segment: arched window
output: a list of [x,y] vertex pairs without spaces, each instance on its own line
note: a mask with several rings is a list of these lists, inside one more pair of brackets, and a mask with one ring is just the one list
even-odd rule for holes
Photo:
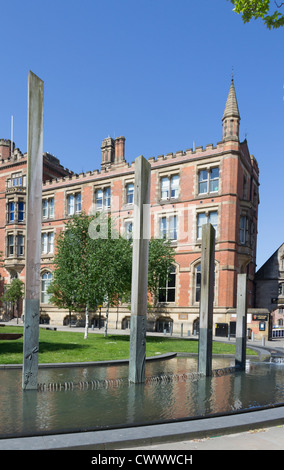
[[49,303],[50,294],[48,294],[47,289],[51,282],[53,277],[51,273],[49,272],[44,272],[41,277],[41,302],[44,303]]
[[159,302],[175,302],[176,294],[176,267],[172,266],[170,270],[170,272],[167,278],[166,284],[164,286],[160,286],[159,291]]
[[[200,262],[194,266],[194,270],[193,289],[193,293],[192,291],[193,297],[193,303],[195,303],[200,302],[201,292],[201,264]],[[215,274],[215,283],[214,294],[214,298],[217,298],[217,294],[216,290],[217,282],[216,277],[217,273],[217,269],[216,262],[214,266]]]

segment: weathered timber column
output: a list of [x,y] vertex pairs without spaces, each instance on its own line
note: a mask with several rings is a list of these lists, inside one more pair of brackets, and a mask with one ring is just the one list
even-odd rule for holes
[[247,274],[238,274],[237,281],[237,310],[236,333],[236,343],[235,362],[235,366],[243,370],[245,369],[246,355],[246,342],[247,320]]
[[198,363],[198,372],[209,376],[212,372],[212,337],[213,315],[214,286],[215,242],[215,230],[211,224],[205,224],[202,228],[201,270],[201,294],[200,301],[199,324],[199,340]]
[[146,334],[147,295],[148,283],[148,258],[150,227],[150,189],[151,167],[149,163],[143,156],[138,156],[135,161],[134,212],[133,235],[132,285],[131,300],[130,350],[129,363],[129,380],[134,383],[141,383],[145,381]]
[[38,366],[39,334],[40,300],[41,223],[42,201],[42,179],[43,163],[42,159],[43,145],[43,98],[44,86],[43,81],[31,72],[29,72],[28,81],[28,108],[27,165],[27,188],[26,211],[26,235],[25,268],[26,272],[25,279],[25,303],[23,361],[22,388],[25,390],[37,388]]

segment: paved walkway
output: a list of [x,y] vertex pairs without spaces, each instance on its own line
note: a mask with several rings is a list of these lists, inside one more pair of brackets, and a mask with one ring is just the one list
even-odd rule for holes
[[189,440],[182,440],[178,442],[163,443],[152,445],[136,447],[126,447],[127,450],[138,450],[143,452],[152,451],[166,451],[171,450],[175,452],[178,451],[213,450],[280,450],[284,451],[284,425],[278,425],[278,426],[267,428],[261,428],[239,433],[201,438],[197,438]]

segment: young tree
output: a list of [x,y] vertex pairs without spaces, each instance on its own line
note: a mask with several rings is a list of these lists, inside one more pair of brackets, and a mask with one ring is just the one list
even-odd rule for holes
[[[84,306],[86,319],[85,330],[85,339],[88,335],[88,316],[90,308],[96,309],[98,305],[106,303],[105,337],[107,335],[109,307],[118,304],[120,298],[130,298],[132,270],[132,242],[121,236],[114,227],[114,222],[110,217],[99,214],[92,216],[81,214],[75,216],[66,223],[66,228],[57,238],[56,252],[54,262],[55,267],[53,281],[48,290],[52,294],[51,301],[61,308],[78,311]],[[161,283],[165,283],[172,264],[174,260],[174,251],[169,241],[151,238],[149,247],[148,289],[154,299],[158,298],[158,290]]]
[[[257,19],[259,18],[263,20],[268,29],[274,28],[278,28],[284,25],[284,17],[283,12],[280,12],[280,8],[284,7],[284,2],[275,2],[277,1],[272,2],[269,0],[230,0],[234,7],[233,11],[241,15],[244,23],[250,22],[253,19]],[[270,5],[274,2],[274,8],[276,8],[273,12]]]
[[51,299],[55,304],[61,308],[68,308],[69,312],[85,310],[86,319],[85,326],[85,339],[88,335],[88,321],[89,309],[96,309],[101,300],[100,289],[96,290],[99,284],[94,282],[94,271],[90,261],[92,254],[96,247],[94,241],[88,236],[88,227],[95,216],[88,216],[84,214],[80,214],[75,216],[66,223],[65,230],[60,233],[56,240],[56,253],[54,259],[54,268],[53,280],[48,290],[52,295]]
[[24,294],[24,284],[20,279],[16,278],[15,278],[7,288],[6,291],[2,297],[1,300],[7,302],[11,302],[13,307],[14,309],[15,307],[16,312],[17,324],[18,322],[18,306],[19,300],[23,298]]
[[[102,219],[100,215],[100,221],[103,225],[102,229],[96,220],[92,222],[89,231],[90,237],[96,240],[96,250],[92,252],[91,258],[90,262],[93,268],[97,273],[96,278],[100,285],[100,295],[106,304],[106,318],[104,335],[107,336],[109,307],[118,304],[120,298],[129,296],[131,288],[132,252],[131,242],[120,235],[114,227],[114,221],[109,217]],[[101,230],[97,231],[98,227]]]

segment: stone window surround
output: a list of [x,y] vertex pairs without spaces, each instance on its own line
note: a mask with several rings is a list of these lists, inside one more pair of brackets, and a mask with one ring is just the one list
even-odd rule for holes
[[45,200],[49,201],[49,200],[53,199],[53,214],[51,217],[49,214],[49,206],[48,209],[48,213],[47,217],[44,217],[43,212],[43,208],[42,211],[42,219],[45,221],[51,219],[53,220],[55,217],[55,196],[53,192],[49,194],[44,194],[46,195],[42,196],[42,205]]
[[[44,229],[46,230],[42,230],[41,234],[41,257],[53,257],[54,255],[55,237],[55,233],[54,229]],[[45,234],[50,234],[52,233],[53,235],[53,242],[52,247],[53,245],[53,249],[52,251],[48,251],[46,252],[42,251],[43,244],[42,241],[43,237],[42,236]],[[49,240],[47,240],[47,247],[49,247]]]
[[179,303],[179,265],[177,262],[173,262],[172,265],[173,266],[175,267],[175,301],[169,302],[158,302],[158,306],[163,306],[163,307],[167,306],[171,306],[178,305]]
[[[50,283],[51,282],[52,282],[53,277],[53,273],[49,270],[45,268],[40,272],[40,303],[43,304],[47,304],[50,302],[45,302],[44,303],[43,298],[45,299],[45,296],[48,296],[47,292],[47,288]],[[44,274],[51,275],[51,279],[48,283],[49,279],[43,279]],[[43,284],[45,288],[43,291]],[[45,283],[45,284],[42,283],[46,282]]]
[[161,219],[166,216],[167,222],[167,233],[169,233],[169,221],[170,217],[175,216],[176,216],[176,223],[177,239],[175,239],[171,240],[172,243],[176,243],[179,239],[179,221],[178,212],[175,207],[173,209],[165,211],[159,212],[155,212],[154,215],[154,232],[155,238],[160,238],[160,229]]
[[[21,169],[12,173],[11,174],[6,180],[6,187],[9,188],[13,188],[26,187],[26,174],[23,174]],[[17,185],[13,185],[13,180],[17,178],[21,178],[21,184]]]
[[198,228],[198,215],[202,213],[203,213],[208,217],[210,212],[217,212],[217,226],[215,236],[215,241],[217,242],[219,237],[220,229],[220,216],[219,205],[213,204],[215,205],[197,207],[195,213],[195,228],[194,239],[196,240],[196,244],[201,244],[202,240],[202,238],[197,238]]
[[[67,189],[65,192],[65,216],[66,218],[71,217],[77,213],[81,213],[82,211],[82,204],[83,206],[82,197],[83,190],[82,192],[82,187],[75,187],[77,188]],[[75,210],[74,213],[75,214],[69,214],[68,211],[68,200],[69,196],[73,195],[75,198],[75,196],[80,193],[81,195],[81,211],[76,212]]]
[[[6,223],[9,224],[21,224],[25,223],[25,204],[26,204],[24,196],[20,194],[15,195],[14,193],[14,195],[10,195],[6,200]],[[19,202],[23,202],[24,206],[23,220],[19,220]],[[10,203],[14,203],[14,219],[12,222],[10,219]]]
[[128,217],[123,220],[122,232],[123,231],[122,235],[127,238],[127,228],[126,230],[127,224],[132,224],[132,231],[133,229],[133,218]]
[[[192,262],[190,266],[190,284],[189,288],[190,294],[190,304],[193,306],[199,306],[200,304],[201,303],[196,301],[196,270],[199,265],[201,265],[201,257],[199,257],[199,258]],[[215,277],[214,298],[213,305],[218,307],[218,296],[219,288],[218,290],[219,280],[219,269],[220,271],[219,261],[215,259]]]
[[[181,168],[176,169],[172,169],[168,168],[163,170],[159,171],[157,177],[158,177],[157,192],[157,200],[160,204],[164,204],[169,203],[180,200],[180,193],[181,189],[180,186],[180,182]],[[171,189],[171,179],[174,175],[179,177],[179,184],[178,197],[170,197],[170,196],[166,199],[162,199],[161,194],[162,187],[161,186],[162,178],[168,178],[170,182],[170,191]]]
[[[6,242],[5,257],[8,258],[21,258],[25,256],[25,234],[23,231],[15,230],[8,230],[6,234]],[[22,236],[24,241],[23,246],[23,253],[21,254],[18,253],[19,246],[19,236]],[[9,237],[13,235],[13,245],[9,245]],[[13,254],[9,254],[9,246],[13,246]]]
[[110,207],[106,207],[98,208],[96,206],[96,194],[98,190],[102,190],[104,193],[105,189],[110,188],[110,199],[112,199],[112,185],[111,180],[104,180],[102,181],[96,182],[93,186],[93,202],[94,212],[101,211],[103,210],[106,211],[110,210],[112,203],[112,201],[110,201]]
[[[195,198],[207,198],[212,196],[216,196],[220,194],[221,194],[221,184],[222,180],[221,175],[222,170],[221,167],[221,161],[219,160],[217,161],[197,164],[196,167],[195,189]],[[213,168],[218,168],[219,170],[219,184],[218,191],[202,193],[199,193],[199,175],[200,171],[205,170],[209,173]]]

